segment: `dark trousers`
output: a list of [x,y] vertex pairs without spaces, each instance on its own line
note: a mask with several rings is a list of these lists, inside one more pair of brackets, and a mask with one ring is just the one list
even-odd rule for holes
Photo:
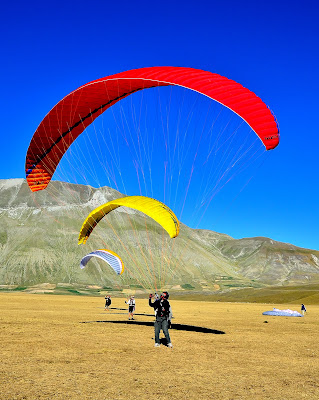
[[164,334],[167,341],[167,343],[169,343],[171,342],[169,333],[168,328],[168,322],[166,318],[159,317],[161,318],[157,318],[154,324],[155,328],[155,342],[159,344],[160,344],[160,337],[159,339],[160,330],[162,329]]

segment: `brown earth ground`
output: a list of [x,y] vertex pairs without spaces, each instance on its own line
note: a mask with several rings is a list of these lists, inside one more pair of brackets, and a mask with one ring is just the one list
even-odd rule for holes
[[[318,343],[319,321],[319,305],[309,306],[307,314],[304,318],[262,316],[262,312],[273,307],[299,309],[300,305],[223,303],[171,300],[174,316],[173,323],[210,328],[212,333],[170,329],[174,349],[163,346],[154,349],[153,326],[136,325],[135,322],[152,322],[154,317],[146,299],[137,299],[137,312],[136,319],[128,324],[125,308],[124,299],[114,297],[111,311],[104,311],[104,298],[77,296],[36,295],[19,293],[0,293],[0,300],[0,399],[103,399],[107,400],[138,399],[281,399],[319,399],[319,348]],[[108,323],[95,321],[121,321],[124,323]],[[220,331],[226,334],[218,334],[214,331]]]

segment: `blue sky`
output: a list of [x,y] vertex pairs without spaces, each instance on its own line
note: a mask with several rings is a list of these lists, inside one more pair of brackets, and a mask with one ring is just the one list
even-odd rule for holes
[[237,81],[257,94],[269,105],[276,115],[281,130],[281,143],[245,189],[231,203],[220,219],[205,222],[205,227],[228,234],[236,238],[262,236],[308,248],[319,250],[318,167],[319,122],[318,115],[319,26],[317,19],[319,5],[314,1],[299,2],[295,1],[184,1],[144,1],[58,1],[47,3],[38,1],[3,3],[1,16],[2,62],[0,66],[2,79],[1,114],[1,155],[4,166],[0,178],[24,177],[25,154],[32,135],[44,116],[60,99],[79,86],[92,80],[118,72],[139,67],[167,65],[198,68],[221,74]]

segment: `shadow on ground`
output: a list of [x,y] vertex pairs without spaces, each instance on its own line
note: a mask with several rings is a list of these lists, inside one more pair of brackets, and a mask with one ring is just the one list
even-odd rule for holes
[[[187,331],[203,333],[218,334],[226,334],[224,333],[226,332],[217,330],[204,327],[200,327],[191,325],[183,324],[174,324],[173,322],[170,329],[183,331]],[[106,323],[121,324],[147,326],[154,326],[154,322],[144,321],[140,321],[130,320],[122,321],[116,320],[118,321],[111,321],[102,320],[98,321],[85,321],[80,323]]]
[[[128,308],[121,308],[109,307],[109,311],[112,310],[122,310],[127,312],[125,313],[116,313],[111,311],[110,314],[111,315],[117,314],[121,315],[129,313],[128,312]],[[141,313],[135,313],[134,311],[134,315],[137,316],[147,316],[154,317],[154,312],[153,314]],[[103,308],[104,310],[104,307],[100,307],[98,308]],[[105,314],[104,312],[103,314]]]
[[[134,313],[134,316],[145,316],[154,317],[154,312],[153,314],[139,313]],[[113,312],[110,312],[109,315],[127,315],[128,313],[127,309],[125,313],[118,312],[120,313]],[[106,311],[100,314],[107,315],[108,312]]]

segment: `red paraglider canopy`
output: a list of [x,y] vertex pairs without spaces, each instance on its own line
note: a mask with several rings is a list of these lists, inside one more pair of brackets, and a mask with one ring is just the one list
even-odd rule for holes
[[234,81],[216,74],[196,69],[179,67],[153,67],[127,71],[99,79],[88,83],[80,87],[61,100],[46,116],[40,124],[33,136],[26,157],[26,174],[28,183],[32,191],[37,191],[46,188],[52,177],[58,164],[66,151],[76,138],[100,115],[107,109],[120,100],[139,90],[161,86],[175,85],[190,89],[209,97],[229,108],[241,117],[261,139],[267,150],[275,148],[279,142],[279,130],[275,117],[263,101],[252,92]]

